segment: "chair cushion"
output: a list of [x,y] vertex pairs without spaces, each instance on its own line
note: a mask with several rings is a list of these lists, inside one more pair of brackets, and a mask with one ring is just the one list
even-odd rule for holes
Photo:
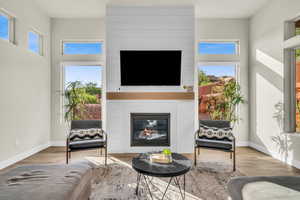
[[203,125],[209,127],[223,128],[227,128],[232,126],[231,125],[230,121],[222,120],[199,120],[199,126]]
[[202,147],[216,149],[229,151],[232,150],[233,146],[232,142],[228,141],[223,141],[207,139],[196,139],[196,143],[197,147]]
[[82,140],[74,141],[70,141],[69,146],[70,149],[73,150],[71,149],[77,150],[81,149],[98,148],[103,147],[105,144],[105,140],[103,139],[92,139],[90,140]]
[[224,128],[210,127],[202,125],[200,125],[198,133],[198,138],[203,139],[209,139],[225,141],[232,141],[234,137],[233,138],[232,128],[230,127]]
[[102,139],[103,137],[103,130],[99,128],[92,128],[88,129],[72,129],[70,132],[70,141],[88,140],[91,139]]
[[81,129],[98,128],[102,128],[102,121],[100,120],[72,120],[71,123],[71,129]]

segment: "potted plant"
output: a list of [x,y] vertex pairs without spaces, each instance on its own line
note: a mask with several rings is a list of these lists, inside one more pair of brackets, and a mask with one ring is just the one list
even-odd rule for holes
[[220,82],[217,86],[214,87],[212,92],[207,102],[207,110],[212,120],[223,120],[230,121],[233,128],[235,126],[236,122],[237,122],[241,119],[237,116],[236,109],[240,104],[246,103],[245,102],[245,100],[242,94],[241,95],[241,90],[240,86],[234,79],[230,79],[230,80]]
[[64,93],[64,97],[66,98],[65,110],[65,114],[64,117],[67,122],[69,122],[73,120],[79,120],[80,118],[77,111],[78,110],[84,106],[84,97],[83,99],[84,92],[82,89],[82,87],[81,82],[77,81],[73,82],[69,82],[67,86]]

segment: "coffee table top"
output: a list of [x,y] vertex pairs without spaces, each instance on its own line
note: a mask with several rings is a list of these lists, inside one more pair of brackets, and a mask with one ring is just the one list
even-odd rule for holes
[[149,176],[162,177],[172,177],[182,175],[188,172],[191,168],[192,164],[191,160],[180,154],[176,153],[172,153],[172,163],[166,164],[155,163],[151,163],[149,159],[149,153],[143,153],[145,154],[141,154],[137,157],[133,158],[132,163],[132,167],[139,173],[141,173]]

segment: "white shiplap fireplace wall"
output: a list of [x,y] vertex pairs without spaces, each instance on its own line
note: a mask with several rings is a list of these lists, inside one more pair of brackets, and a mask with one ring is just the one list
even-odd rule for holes
[[[195,28],[194,7],[190,6],[183,7],[169,6],[144,7],[112,6],[107,6],[106,27],[106,82],[107,92],[184,92],[183,85],[194,85],[194,54]],[[195,128],[195,100],[107,100],[107,125],[106,129],[109,134],[108,149],[109,153],[126,153],[143,152],[162,149],[164,147],[130,147],[130,113],[171,113],[171,150],[183,153],[188,153],[193,151],[193,136]],[[175,87],[169,87],[163,86],[159,87],[149,86],[125,87],[120,85],[120,50],[182,50],[181,81],[181,86]],[[147,76],[147,74],[141,74],[141,76]]]

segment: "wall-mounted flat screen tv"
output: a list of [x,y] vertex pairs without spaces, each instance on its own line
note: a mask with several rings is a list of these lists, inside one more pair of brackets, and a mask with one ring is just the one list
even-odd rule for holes
[[121,79],[121,85],[124,86],[179,86],[181,83],[181,58],[182,52],[179,50],[159,50],[155,51],[143,50],[121,50],[120,53]]

